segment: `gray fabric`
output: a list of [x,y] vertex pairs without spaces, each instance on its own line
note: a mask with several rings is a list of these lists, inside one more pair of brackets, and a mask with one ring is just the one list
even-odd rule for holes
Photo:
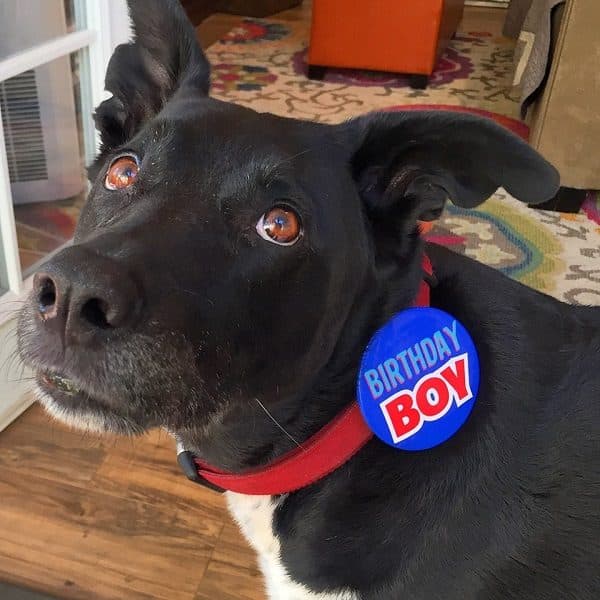
[[511,0],[510,4],[508,8],[503,30],[503,35],[512,38],[518,38],[524,22],[533,0]]
[[19,588],[0,582],[0,598],[3,600],[57,600],[46,595],[20,588]]
[[536,93],[544,81],[549,63],[552,37],[552,14],[555,7],[564,3],[566,0],[531,0],[531,5],[524,20],[515,52],[515,77],[514,84],[521,87],[521,115],[524,116]]

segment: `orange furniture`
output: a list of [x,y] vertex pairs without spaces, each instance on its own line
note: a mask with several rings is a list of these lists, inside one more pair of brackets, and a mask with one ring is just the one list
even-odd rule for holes
[[413,75],[411,83],[416,87],[425,87],[439,57],[455,32],[462,16],[465,0],[313,0],[312,28],[308,58],[310,78],[322,79],[326,67],[342,67],[406,73]]

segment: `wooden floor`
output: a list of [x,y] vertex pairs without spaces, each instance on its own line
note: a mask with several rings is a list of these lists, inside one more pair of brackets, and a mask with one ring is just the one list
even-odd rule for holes
[[[101,439],[68,430],[48,418],[39,407],[35,406],[0,435],[0,581],[6,581],[49,593],[61,599],[98,600],[262,600],[265,596],[254,556],[241,537],[227,513],[221,496],[188,482],[177,467],[173,443],[167,436],[156,433],[141,439]],[[212,15],[198,29],[204,46],[208,46],[239,22],[239,17],[228,15]],[[469,9],[464,16],[474,30],[500,28],[499,11],[492,9]],[[302,7],[280,14],[279,19],[306,19],[310,7],[306,2]]]
[[254,557],[228,516],[221,496],[188,482],[177,467],[173,442],[164,434],[155,433],[143,439],[100,439],[69,430],[51,420],[35,405],[0,435],[0,580],[16,583],[63,598],[115,600],[159,599],[170,600],[263,600],[262,582]]

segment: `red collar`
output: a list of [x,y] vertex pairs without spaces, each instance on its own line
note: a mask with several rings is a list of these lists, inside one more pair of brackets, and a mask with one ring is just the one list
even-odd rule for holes
[[[267,466],[240,474],[230,473],[219,470],[204,463],[188,451],[183,450],[178,453],[178,462],[189,479],[219,491],[227,490],[247,495],[277,495],[292,492],[316,482],[340,467],[359,451],[374,436],[362,416],[358,403],[355,401],[339,415],[299,447],[287,453]],[[422,265],[424,276],[414,303],[417,306],[430,306],[430,287],[427,281],[434,275],[430,259],[424,254]]]

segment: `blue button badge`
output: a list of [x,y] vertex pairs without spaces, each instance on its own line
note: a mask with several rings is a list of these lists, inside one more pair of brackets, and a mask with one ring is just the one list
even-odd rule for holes
[[479,385],[479,361],[475,346],[467,330],[452,316],[439,309],[420,307],[407,309],[395,316],[372,337],[362,358],[358,384],[358,400],[363,415],[369,426],[382,441],[398,449],[414,451],[435,447],[450,438],[465,422],[473,408]]

